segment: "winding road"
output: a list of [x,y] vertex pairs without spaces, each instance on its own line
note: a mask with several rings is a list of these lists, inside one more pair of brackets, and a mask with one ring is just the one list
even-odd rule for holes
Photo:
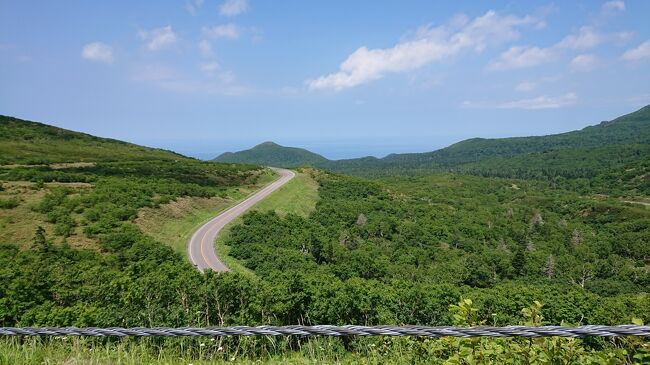
[[209,269],[219,272],[231,271],[217,256],[215,250],[215,241],[218,234],[223,227],[241,215],[247,210],[295,177],[295,172],[286,169],[276,168],[270,168],[280,174],[280,178],[236,205],[221,213],[200,227],[193,235],[188,243],[188,255],[191,262],[201,271]]

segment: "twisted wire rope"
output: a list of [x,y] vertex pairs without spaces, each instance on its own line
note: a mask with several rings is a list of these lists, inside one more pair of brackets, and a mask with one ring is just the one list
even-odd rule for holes
[[173,328],[167,327],[145,328],[141,327],[129,328],[112,327],[108,328],[89,327],[85,328],[69,327],[56,328],[52,327],[0,327],[0,336],[80,336],[103,337],[148,337],[153,336],[176,337],[223,336],[407,336],[430,337],[522,337],[533,338],[554,336],[579,338],[584,337],[612,337],[629,336],[650,337],[650,326],[628,325],[607,326],[599,325],[592,325],[572,327],[562,326],[543,326],[539,327],[521,326],[489,327],[463,327],[441,326],[435,327],[413,326],[357,326],[353,325],[337,326],[328,325],[306,326],[297,325],[295,326],[261,326],[211,327],[201,328],[191,327]]

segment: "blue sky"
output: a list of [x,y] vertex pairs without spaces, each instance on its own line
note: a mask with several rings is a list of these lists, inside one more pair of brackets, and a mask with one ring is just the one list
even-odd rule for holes
[[266,140],[308,148],[332,158],[434,150],[465,138],[548,134],[573,130],[630,112],[650,103],[650,1],[639,0],[549,2],[545,1],[442,2],[426,1],[271,1],[239,0],[117,1],[0,1],[0,113],[207,158],[224,151],[243,149]]

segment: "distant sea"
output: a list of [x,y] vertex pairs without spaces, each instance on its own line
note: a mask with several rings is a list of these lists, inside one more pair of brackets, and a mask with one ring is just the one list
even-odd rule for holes
[[[304,148],[333,160],[355,158],[368,156],[383,157],[392,153],[408,153],[427,152],[442,148],[459,140],[458,139],[432,140],[419,139],[406,142],[383,140],[355,141],[351,140],[331,141],[289,141],[275,140],[275,142],[284,146]],[[225,152],[234,152],[251,148],[265,141],[226,142],[204,143],[192,143],[172,142],[148,144],[152,146],[171,150],[189,156],[204,160],[210,160]]]

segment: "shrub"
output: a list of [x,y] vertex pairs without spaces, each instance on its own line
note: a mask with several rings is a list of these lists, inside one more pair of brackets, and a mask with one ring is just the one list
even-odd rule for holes
[[20,204],[20,200],[17,198],[12,198],[8,199],[0,199],[0,209],[12,209],[16,207]]

